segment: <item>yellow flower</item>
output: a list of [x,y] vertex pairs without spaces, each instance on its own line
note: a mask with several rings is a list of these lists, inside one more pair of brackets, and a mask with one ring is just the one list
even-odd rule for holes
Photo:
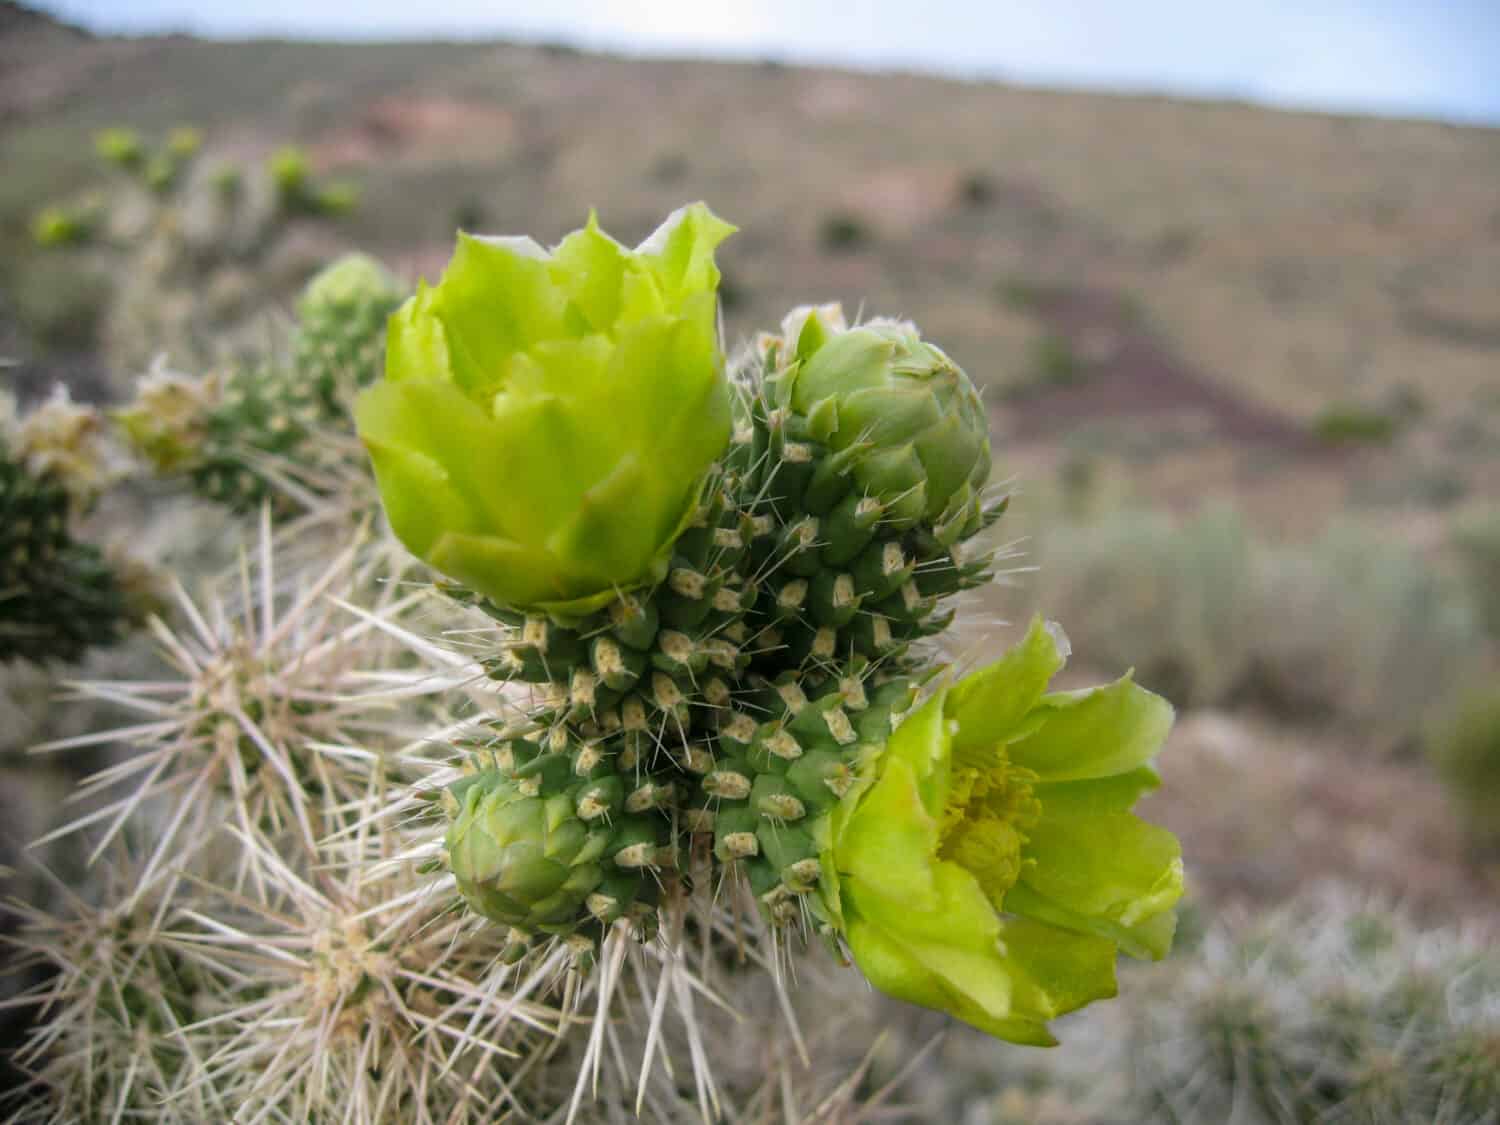
[[1059,633],[1037,620],[1023,641],[995,663],[930,696],[866,763],[861,782],[834,814],[827,868],[836,872],[825,893],[860,968],[875,986],[901,999],[948,1012],[989,1033],[1021,1044],[1052,1045],[1047,1021],[1097,999],[1115,995],[1115,954],[1160,957],[1169,949],[1183,880],[1180,849],[1170,832],[1142,821],[1129,810],[1139,796],[1159,783],[1149,764],[1172,724],[1171,706],[1126,678],[1085,692],[1044,693],[1067,654]]
[[715,246],[734,229],[697,204],[678,210],[637,250],[627,250],[590,222],[549,253],[529,239],[461,237],[440,285],[424,287],[393,316],[389,329],[385,380],[362,395],[355,413],[392,526],[407,547],[439,570],[503,605],[579,616],[600,608],[622,591],[663,577],[673,543],[693,513],[702,481],[729,442],[729,389],[717,343]]

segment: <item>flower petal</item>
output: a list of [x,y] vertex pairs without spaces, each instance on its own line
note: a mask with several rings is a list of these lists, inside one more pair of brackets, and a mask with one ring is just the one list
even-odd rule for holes
[[1070,932],[1025,917],[1006,918],[1001,935],[1013,982],[1012,1017],[1029,1017],[1043,1022],[1079,1008],[1095,1000],[1113,997],[1118,993],[1115,972],[1116,954],[1113,942],[1100,937]]
[[1034,771],[1044,782],[1102,778],[1131,771],[1149,761],[1158,752],[1172,725],[1173,709],[1166,700],[1138,686],[1128,675],[1110,684],[1095,688],[1045,696],[1029,718],[1039,721],[1039,728],[1007,747],[1011,763]]
[[949,693],[944,711],[959,724],[953,742],[955,756],[961,761],[975,754],[984,754],[1014,737],[1024,718],[1042,699],[1048,682],[1063,666],[1066,656],[1055,626],[1048,625],[1040,616],[1034,617],[1024,638],[993,663],[961,680]]
[[1104,782],[1083,782],[1037,787],[1043,814],[1030,830],[1020,882],[1005,898],[1006,909],[1120,941],[1132,954],[1164,955],[1171,934],[1162,922],[1140,928],[1173,908],[1184,890],[1180,843],[1168,830],[1148,823],[1121,807],[1122,791],[1129,791],[1131,774]]
[[908,761],[897,758],[888,760],[880,777],[864,794],[856,810],[844,824],[834,850],[839,876],[862,883],[882,898],[906,903],[909,910],[936,910],[936,888],[933,875],[933,860],[938,844],[938,821],[924,805],[915,773]]

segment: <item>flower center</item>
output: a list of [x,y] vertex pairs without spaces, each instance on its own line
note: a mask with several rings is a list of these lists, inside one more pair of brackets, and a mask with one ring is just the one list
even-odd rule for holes
[[939,859],[955,862],[974,875],[995,908],[1000,910],[1005,893],[1015,884],[1026,861],[1022,855],[1027,831],[1040,816],[1040,805],[1031,788],[1038,775],[1011,764],[1002,750],[996,749],[984,764],[955,765],[949,797],[940,826]]

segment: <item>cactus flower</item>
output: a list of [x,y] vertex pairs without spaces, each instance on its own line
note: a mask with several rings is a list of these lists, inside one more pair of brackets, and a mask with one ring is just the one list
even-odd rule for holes
[[1066,656],[1065,640],[1038,620],[1023,641],[995,663],[935,693],[891,735],[834,815],[824,871],[837,871],[824,892],[859,967],[875,986],[903,1000],[943,1010],[999,1038],[1030,1045],[1054,1045],[1046,1021],[1115,992],[1116,953],[1160,958],[1170,946],[1182,884],[1180,848],[1173,834],[1138,819],[1129,809],[1158,779],[1148,763],[1171,728],[1171,705],[1125,678],[1084,692],[1044,693]]
[[570,616],[593,612],[624,590],[663,578],[674,540],[692,516],[704,476],[728,444],[731,426],[728,383],[717,341],[715,246],[733,230],[700,203],[680,209],[637,249],[628,250],[601,231],[593,218],[549,253],[529,239],[460,236],[457,249],[437,287],[424,286],[391,317],[384,380],[361,395],[355,413],[392,527],[408,548],[437,569],[501,604]]

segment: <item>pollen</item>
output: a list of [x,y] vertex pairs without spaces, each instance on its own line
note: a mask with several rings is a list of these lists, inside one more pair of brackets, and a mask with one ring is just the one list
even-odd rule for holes
[[1026,861],[1023,853],[1028,831],[1038,820],[1042,808],[1033,791],[1036,774],[1012,765],[1001,750],[992,751],[984,765],[963,765],[955,769],[950,794],[940,824],[939,858],[957,863],[974,875],[991,902],[1000,910],[1004,894],[1016,883]]

